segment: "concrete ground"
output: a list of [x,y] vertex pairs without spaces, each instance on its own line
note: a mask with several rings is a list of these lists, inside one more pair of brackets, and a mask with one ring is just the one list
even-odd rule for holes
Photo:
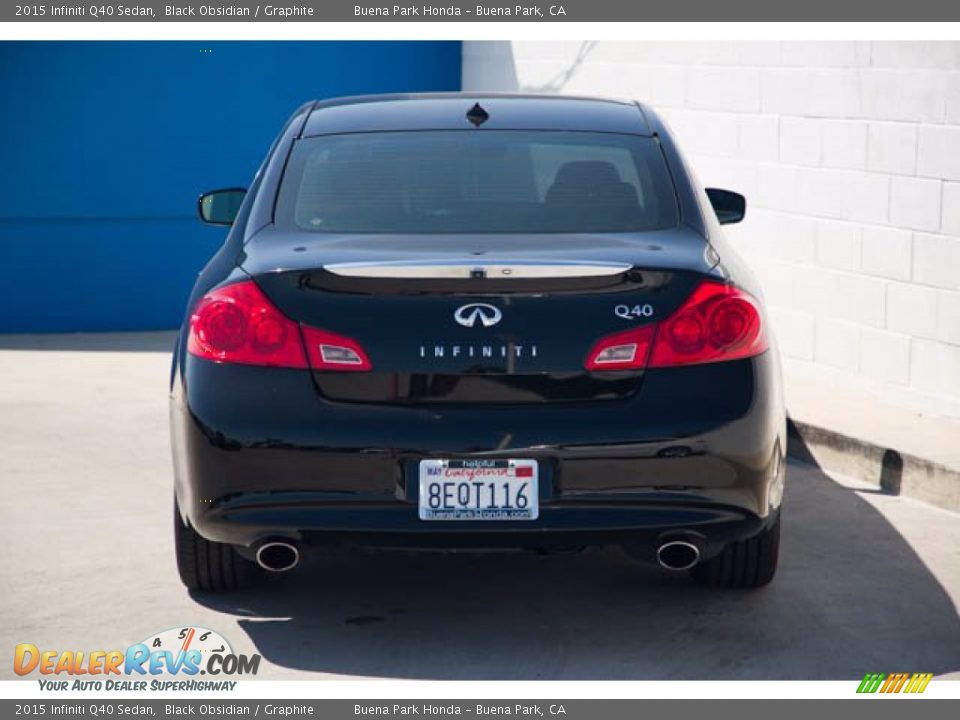
[[[218,629],[239,652],[263,654],[262,678],[386,677],[484,679],[854,679],[870,672],[960,672],[960,516],[909,499],[889,496],[854,480],[829,476],[813,465],[790,464],[781,567],[773,586],[758,592],[723,592],[697,588],[685,577],[638,565],[614,549],[572,556],[466,555],[336,552],[250,593],[218,597],[187,594],[175,575],[171,532],[171,480],[166,413],[170,334],[111,336],[0,337],[0,529],[0,649],[25,641],[49,649],[106,649],[125,646],[161,629],[190,624]],[[0,663],[0,679],[14,677],[10,663]]]

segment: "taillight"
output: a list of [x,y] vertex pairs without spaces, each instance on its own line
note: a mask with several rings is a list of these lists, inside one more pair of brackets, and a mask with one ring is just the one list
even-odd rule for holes
[[219,362],[279,367],[308,368],[306,357],[297,324],[282,314],[267,298],[253,281],[243,281],[213,290],[199,301],[190,319],[190,330],[188,340],[188,351],[195,356]]
[[366,354],[357,341],[323,330],[299,325],[282,314],[263,293],[253,281],[243,281],[213,290],[199,301],[191,316],[187,347],[189,352],[198,357],[218,362],[278,367],[346,371],[369,371],[372,366]]
[[658,326],[655,343],[648,363],[648,367],[663,367],[725,361],[755,356],[768,349],[768,341],[764,329],[758,304],[750,295],[732,286],[716,282],[703,282],[680,308]]
[[598,371],[641,369],[645,367],[654,335],[654,325],[647,325],[601,338],[593,347],[587,357],[585,365],[587,370]]
[[350,338],[319,329],[304,326],[302,328],[311,367],[318,370],[351,371],[368,371],[373,368],[365,352],[358,342]]
[[585,366],[590,371],[640,369],[646,367],[665,367],[725,361],[755,356],[769,349],[758,304],[750,295],[734,287],[716,282],[708,281],[700,284],[683,305],[663,322],[644,326],[605,337],[598,341],[588,355]]

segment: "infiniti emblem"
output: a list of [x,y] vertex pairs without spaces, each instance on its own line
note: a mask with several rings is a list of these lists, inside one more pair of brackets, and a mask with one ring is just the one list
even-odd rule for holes
[[466,327],[476,327],[478,320],[485,327],[490,327],[499,323],[502,318],[502,313],[498,308],[492,305],[483,303],[472,303],[459,307],[454,314],[454,318],[457,323]]

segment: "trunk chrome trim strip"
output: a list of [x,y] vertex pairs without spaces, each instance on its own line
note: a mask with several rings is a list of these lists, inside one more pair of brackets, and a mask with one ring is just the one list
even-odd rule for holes
[[416,264],[403,262],[385,263],[368,263],[364,262],[336,263],[323,266],[325,270],[338,276],[364,278],[421,279],[526,279],[591,277],[614,276],[630,270],[632,266],[624,263],[601,263],[589,262],[551,263],[518,261],[485,263],[468,262]]

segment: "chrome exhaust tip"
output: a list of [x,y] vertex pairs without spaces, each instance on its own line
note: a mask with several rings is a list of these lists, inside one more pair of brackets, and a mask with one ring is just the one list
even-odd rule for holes
[[688,570],[695,566],[700,560],[700,552],[697,546],[689,542],[676,540],[663,543],[657,548],[656,557],[660,566],[673,571],[681,571]]
[[260,546],[256,553],[256,561],[259,566],[267,571],[280,573],[291,570],[298,565],[300,558],[300,553],[297,547],[290,543],[282,541],[271,541]]

